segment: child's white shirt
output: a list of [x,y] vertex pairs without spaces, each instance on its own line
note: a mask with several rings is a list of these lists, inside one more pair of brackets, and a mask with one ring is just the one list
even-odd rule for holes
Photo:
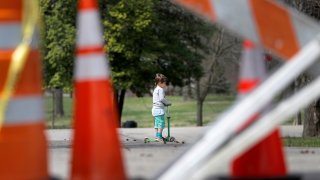
[[153,100],[152,115],[155,116],[164,115],[165,113],[165,105],[169,103],[168,102],[165,98],[165,94],[164,89],[159,86],[158,86],[154,89],[153,94]]

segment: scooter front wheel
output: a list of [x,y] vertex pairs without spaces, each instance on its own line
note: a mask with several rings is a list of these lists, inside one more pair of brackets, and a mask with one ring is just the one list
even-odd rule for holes
[[169,140],[171,142],[175,142],[175,138],[174,137],[170,137]]

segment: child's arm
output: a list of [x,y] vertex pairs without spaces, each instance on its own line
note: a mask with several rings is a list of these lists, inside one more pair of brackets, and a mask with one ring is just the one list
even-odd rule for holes
[[171,101],[170,103],[169,101],[165,99],[164,91],[162,88],[159,92],[159,98],[162,103],[166,106],[170,106],[171,105]]
[[161,100],[162,103],[166,106],[170,106],[171,104],[171,102],[170,102],[164,98],[164,99]]

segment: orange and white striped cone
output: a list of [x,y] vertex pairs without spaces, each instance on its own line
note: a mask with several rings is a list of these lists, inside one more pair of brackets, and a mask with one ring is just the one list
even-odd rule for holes
[[97,4],[96,0],[80,0],[78,6],[78,15],[77,28],[78,32],[77,39],[77,55],[75,67],[75,82],[74,125],[74,131],[71,174],[71,179],[78,180],[99,179],[103,180],[108,179],[126,179],[121,152],[121,148],[117,131],[117,114],[114,110],[115,106],[113,102],[113,89],[110,74],[110,69],[103,48],[103,39],[99,13],[97,9]]
[[[279,129],[273,130],[273,132],[260,142],[244,153],[242,154],[233,161],[232,166],[231,172],[233,177],[242,178],[280,177],[285,176],[287,172],[283,152]],[[240,79],[238,89],[238,98],[242,98],[246,95],[262,82],[266,77],[266,72],[264,58],[263,54],[261,49],[255,45],[250,41],[246,40],[244,43],[244,49],[241,60],[240,73]],[[246,126],[253,122],[259,116],[259,112],[249,120],[244,126]]]
[[[21,73],[16,82],[13,94],[8,102],[8,105],[4,114],[4,120],[3,125],[0,130],[0,179],[48,179],[47,160],[47,143],[44,132],[45,128],[43,107],[41,73],[41,68],[39,52],[37,48],[37,39],[33,38],[29,55],[27,56],[25,65]],[[12,56],[15,48],[20,44],[23,28],[22,24],[24,4],[24,0],[12,0],[8,1],[1,1],[0,6],[0,90],[1,96],[0,101],[3,101],[4,90],[7,85],[6,80],[10,73],[9,66],[12,62]]]

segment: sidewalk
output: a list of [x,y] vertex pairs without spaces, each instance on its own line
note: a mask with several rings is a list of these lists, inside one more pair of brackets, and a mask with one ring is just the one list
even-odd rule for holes
[[283,125],[280,127],[281,131],[282,137],[302,137],[303,130],[303,126],[301,125],[291,126],[293,125]]
[[[165,145],[160,143],[145,144],[143,140],[146,137],[151,137],[155,131],[151,128],[145,128],[119,129],[119,134],[123,147],[122,151],[123,153],[125,168],[129,178],[142,178],[151,179],[161,169],[165,167],[169,163],[175,159],[175,157],[192,145],[199,135],[205,131],[208,127],[186,127],[182,128],[171,128],[171,135],[180,141],[184,140],[185,144],[179,143],[169,143]],[[60,130],[46,130],[49,141],[50,173],[63,179],[67,179],[70,166],[70,149],[72,130],[66,129]],[[320,148],[300,148],[286,147],[285,149],[287,160],[287,165],[289,173],[299,173],[320,172]],[[302,135],[302,126],[281,126],[281,132],[283,137],[298,137]],[[228,163],[222,163],[220,169],[215,169],[214,171],[220,174],[229,174]]]

